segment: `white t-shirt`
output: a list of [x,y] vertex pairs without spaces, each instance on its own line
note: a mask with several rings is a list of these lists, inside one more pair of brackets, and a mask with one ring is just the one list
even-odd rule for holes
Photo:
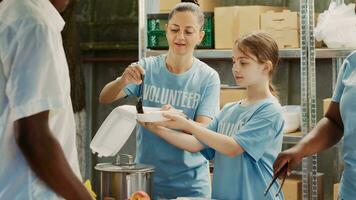
[[0,5],[0,132],[0,199],[58,199],[59,197],[53,192],[33,173],[16,143],[13,124],[17,120],[49,109],[49,126],[54,136],[59,142],[71,167],[78,177],[81,178],[79,168],[75,138],[75,125],[70,96],[70,81],[68,68],[62,44],[61,31],[64,25],[64,21],[49,0],[4,0]]

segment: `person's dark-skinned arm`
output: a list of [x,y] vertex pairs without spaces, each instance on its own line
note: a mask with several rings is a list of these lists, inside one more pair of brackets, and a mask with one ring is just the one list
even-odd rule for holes
[[288,169],[289,174],[292,169],[297,167],[300,163],[303,157],[306,157],[322,151],[331,147],[339,142],[343,136],[343,124],[340,113],[339,103],[331,102],[329,107],[323,119],[320,120],[312,131],[308,134],[296,145],[290,149],[286,150],[279,154],[274,164],[274,170],[275,174],[279,171],[286,162],[289,162]]
[[59,195],[68,200],[89,200],[91,197],[88,191],[74,173],[66,159],[62,149],[56,138],[53,137],[48,125],[48,118],[49,112],[45,111],[31,116],[20,119],[14,122],[16,140],[18,145],[31,168],[39,178],[45,182],[51,189]]

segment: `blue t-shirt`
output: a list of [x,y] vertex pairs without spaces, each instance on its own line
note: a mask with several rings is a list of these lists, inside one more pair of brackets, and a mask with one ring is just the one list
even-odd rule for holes
[[339,194],[341,199],[349,200],[350,199],[355,199],[356,195],[356,128],[356,71],[356,50],[345,59],[345,60],[343,65],[340,70],[338,77],[336,87],[333,96],[332,101],[339,102],[340,108],[340,112],[344,127],[343,154],[345,163],[343,175],[341,181],[340,189]]
[[282,117],[281,107],[276,98],[271,97],[249,106],[243,106],[238,102],[227,104],[216,118],[209,124],[208,128],[213,131],[232,137],[245,151],[241,154],[232,158],[220,153],[209,147],[203,150],[202,153],[208,160],[214,159],[214,166],[213,189],[212,197],[216,199],[231,200],[240,200],[285,199],[281,193],[278,197],[274,197],[278,188],[278,184],[273,185],[266,197],[264,197],[264,192],[273,176],[273,163],[280,152],[282,147],[284,121]]
[[[217,72],[204,63],[194,57],[193,66],[187,71],[181,74],[172,74],[166,67],[165,61],[166,55],[159,55],[161,56],[144,58],[139,63],[145,70],[143,101],[143,106],[160,107],[167,104],[171,104],[174,108],[183,110],[190,119],[194,119],[198,116],[206,116],[212,118],[218,113],[219,109],[220,80]],[[159,197],[164,198],[175,198],[180,196],[199,197],[210,197],[211,193],[208,162],[200,153],[191,153],[178,148],[170,144],[141,126],[137,126],[137,138],[136,161],[139,163],[150,164],[156,167],[154,180],[153,195],[155,199]],[[130,94],[139,95],[139,87],[134,84],[130,84],[125,89],[126,94]]]

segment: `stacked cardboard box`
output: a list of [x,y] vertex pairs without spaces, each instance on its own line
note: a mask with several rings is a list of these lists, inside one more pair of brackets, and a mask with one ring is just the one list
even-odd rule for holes
[[[299,172],[298,174],[293,174],[286,179],[284,184],[282,188],[282,190],[285,196],[285,200],[301,200],[302,198],[302,176]],[[317,198],[318,200],[322,200],[324,199],[323,192],[323,176],[325,176],[321,173],[317,173]],[[309,193],[311,192],[310,190]]]
[[240,89],[226,88],[222,88],[220,91],[220,108],[222,108],[226,103],[238,101],[242,99],[246,98],[247,95],[246,90],[247,89]]
[[340,183],[337,183],[333,185],[333,200],[338,200],[339,187]]
[[297,12],[290,12],[289,10],[285,10],[282,12],[275,12],[271,11],[261,14],[261,29],[271,34],[278,44],[279,48],[299,48],[299,16]]
[[250,32],[260,30],[260,14],[271,10],[276,11],[281,11],[284,9],[280,7],[262,6],[233,6],[231,7],[216,7],[214,11],[215,41],[215,49],[231,49],[236,39]]
[[301,192],[302,190],[302,182],[300,179],[294,178],[287,178],[285,181],[285,182],[282,189],[283,192],[286,200],[300,200],[302,199],[301,195],[302,196]]
[[160,0],[160,12],[162,13],[166,13],[170,12],[171,9],[177,4],[181,2],[181,0]]
[[323,102],[323,114],[324,116],[327,111],[331,102],[331,98],[326,98],[328,99],[324,99]]
[[[198,0],[199,5],[204,12],[213,12],[215,7],[219,5],[217,4],[222,0]],[[166,13],[170,12],[171,9],[177,4],[181,2],[181,0],[160,0],[160,12],[162,13]]]

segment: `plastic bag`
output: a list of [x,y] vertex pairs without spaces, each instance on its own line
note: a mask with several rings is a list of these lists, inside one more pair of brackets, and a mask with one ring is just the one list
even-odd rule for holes
[[349,5],[342,4],[337,6],[336,2],[332,1],[329,6],[328,10],[319,15],[318,23],[315,29],[315,37],[318,42],[323,40],[326,45],[330,48],[356,48],[356,25],[355,4],[347,4]]

